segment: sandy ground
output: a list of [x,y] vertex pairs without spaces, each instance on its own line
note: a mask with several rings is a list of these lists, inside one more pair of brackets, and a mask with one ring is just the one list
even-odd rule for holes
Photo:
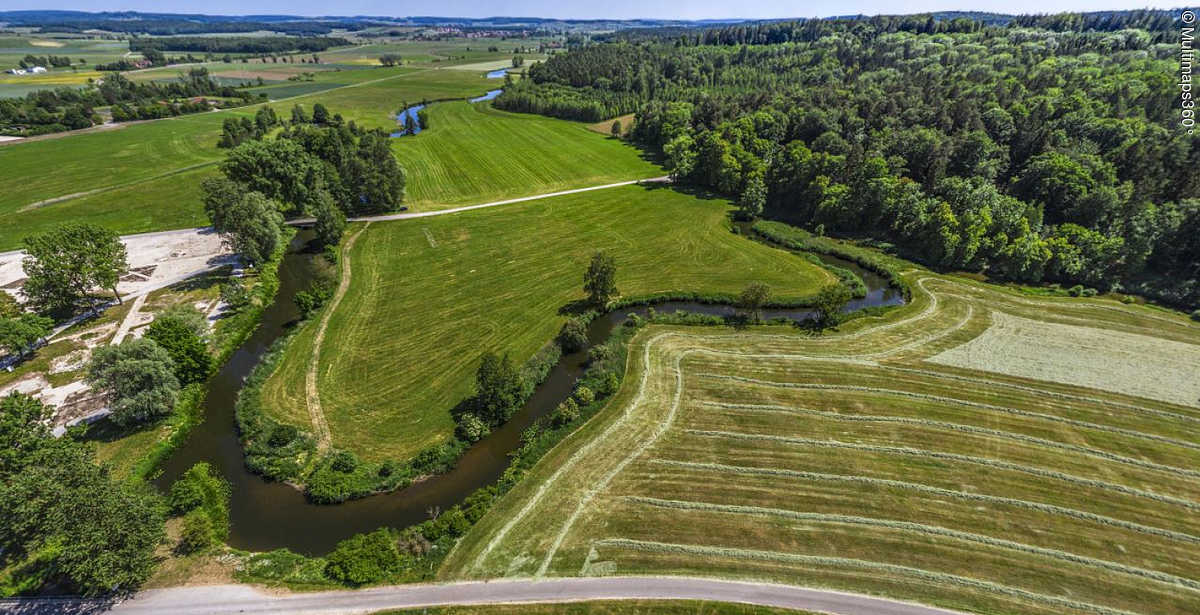
[[[219,236],[210,229],[186,229],[182,230],[126,236],[121,238],[127,249],[130,273],[123,277],[118,285],[118,290],[124,298],[135,297],[172,284],[197,273],[227,264],[234,264],[237,260],[221,243]],[[26,278],[22,267],[23,251],[0,253],[0,287],[15,295]]]
[[13,141],[19,141],[23,139],[20,137],[10,136],[6,136],[0,135],[0,143],[8,142]]

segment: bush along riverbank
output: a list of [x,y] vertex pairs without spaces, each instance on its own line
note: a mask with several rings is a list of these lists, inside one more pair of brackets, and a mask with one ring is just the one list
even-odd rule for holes
[[[911,289],[899,273],[903,261],[889,255],[851,244],[812,234],[807,231],[777,221],[760,221],[751,226],[754,233],[766,241],[789,249],[828,255],[855,263],[867,270],[882,277],[893,287],[901,291],[906,302],[911,300]],[[825,266],[841,277],[836,268]]]
[[[233,307],[234,312],[223,319],[215,342],[218,346],[213,350],[216,356],[215,365],[224,364],[255,330],[259,325],[263,313],[273,301],[279,288],[278,270],[295,230],[287,227],[280,245],[271,258],[260,266],[253,287],[246,295],[245,304]],[[134,467],[131,474],[135,479],[149,481],[156,475],[162,462],[185,444],[192,431],[204,421],[203,404],[205,397],[205,388],[203,383],[194,383],[182,389],[176,400],[174,411],[166,418],[167,435],[150,448]],[[229,283],[241,284],[236,278]]]

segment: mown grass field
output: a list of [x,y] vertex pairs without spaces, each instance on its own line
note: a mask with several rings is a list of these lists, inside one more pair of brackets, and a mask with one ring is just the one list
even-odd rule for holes
[[[316,375],[321,407],[336,446],[371,460],[403,459],[453,434],[450,408],[471,393],[475,370],[482,352],[510,353],[521,363],[555,335],[565,318],[558,310],[573,301],[583,299],[582,277],[593,251],[608,249],[618,261],[617,286],[626,297],[680,291],[738,293],[750,280],[770,284],[778,297],[805,298],[833,279],[830,274],[805,260],[731,234],[726,217],[731,207],[726,201],[701,199],[667,189],[630,186],[425,219],[373,223],[361,233],[349,253],[352,275],[348,291],[329,319]],[[262,393],[267,412],[280,420],[310,429],[305,383],[316,328],[310,324],[295,339]]]
[[[81,133],[0,146],[0,179],[7,187],[0,194],[0,250],[18,248],[24,236],[84,215],[123,234],[197,226],[205,222],[199,199],[199,181],[215,172],[215,166],[226,154],[216,146],[224,118],[254,114],[257,106],[227,111],[185,116],[171,119],[121,125]],[[371,127],[391,128],[395,123],[387,115],[399,109],[403,101],[472,96],[484,92],[488,86],[481,75],[465,71],[422,69],[405,67],[320,73],[317,80],[335,89],[270,103],[286,118],[295,103],[310,107],[318,101],[349,118]]]
[[642,157],[637,149],[587,130],[586,125],[533,115],[509,113],[494,109],[487,103],[448,102],[429,106],[429,129],[417,135],[394,140],[393,151],[409,173],[407,204],[415,210],[436,210],[458,205],[499,200],[513,197],[663,175],[662,169]]
[[[1133,364],[1102,389],[929,362],[929,358],[974,340],[1005,317],[1113,332],[1111,348],[1081,347],[1073,369],[1114,369],[1107,361],[1129,335],[1163,344],[1200,345],[1200,328],[1180,317],[1100,299],[1031,299],[971,281],[913,270],[905,275],[914,288],[914,302],[886,316],[854,320],[835,333],[811,339],[784,329],[737,333],[729,330],[651,327],[633,339],[625,384],[603,412],[554,450],[465,537],[443,567],[444,578],[634,574],[671,574],[740,577],[865,592],[983,613],[1185,614],[1200,607],[1200,399],[1181,405],[1138,396],[1118,382],[1147,367]],[[1171,357],[1141,357],[1144,361],[1167,366]],[[1066,372],[1047,369],[1046,379]]]

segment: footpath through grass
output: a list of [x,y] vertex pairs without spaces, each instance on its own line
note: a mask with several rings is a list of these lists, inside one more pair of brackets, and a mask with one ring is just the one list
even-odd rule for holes
[[[322,407],[336,448],[350,450],[368,460],[403,459],[452,435],[454,426],[448,410],[471,393],[474,371],[483,352],[509,352],[519,364],[554,337],[565,318],[559,309],[583,298],[582,277],[592,252],[607,249],[618,260],[617,286],[626,297],[683,291],[737,294],[752,280],[770,284],[779,298],[807,298],[834,278],[806,260],[732,234],[726,216],[732,207],[724,200],[706,200],[667,189],[631,186],[432,218],[371,224],[358,239],[350,255],[353,264],[350,288],[329,322],[317,372]],[[312,354],[312,326],[299,334],[262,392],[267,412],[279,419],[310,430],[304,387],[305,372]]]

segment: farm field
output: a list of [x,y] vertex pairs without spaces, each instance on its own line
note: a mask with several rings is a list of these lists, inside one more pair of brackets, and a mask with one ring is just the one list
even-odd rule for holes
[[[116,61],[128,52],[127,42],[114,40],[90,40],[82,37],[50,33],[45,35],[37,34],[28,36],[0,35],[0,98],[20,97],[36,89],[50,89],[66,85],[81,85],[87,83],[88,78],[95,78],[101,75],[92,69],[96,64]],[[9,75],[2,72],[12,68],[18,68],[21,60],[29,54],[39,57],[50,55],[70,57],[74,65],[70,68],[47,67],[50,72],[40,75]],[[84,64],[79,64],[79,60],[86,60]]]
[[[1031,299],[961,278],[910,270],[914,302],[883,317],[856,319],[837,332],[811,339],[784,329],[747,332],[651,326],[632,340],[625,384],[606,409],[543,459],[524,481],[482,518],[450,556],[441,572],[444,579],[663,573],[756,579],[851,590],[981,613],[1194,614],[1200,608],[1200,398],[1159,401],[1130,383],[1148,370],[1200,378],[1200,365],[1183,375],[1172,366],[1176,357],[1152,355],[1112,364],[1131,340],[1194,352],[1200,347],[1200,328],[1185,319],[1104,299]],[[1038,376],[1057,381],[1018,376],[996,355],[993,363],[966,364],[946,357],[983,336],[1053,348],[1063,327],[1089,328],[1088,344],[1073,356],[1048,351],[1042,364],[1070,361]],[[1021,319],[1038,323],[1041,339],[1023,339],[1005,320]],[[1103,388],[1084,388],[1070,371],[1110,373]]]
[[608,139],[587,130],[585,124],[496,110],[487,103],[448,102],[428,107],[430,129],[417,135],[395,139],[393,149],[408,173],[407,203],[413,210],[434,210],[459,205],[629,180],[655,177],[664,174],[658,166],[644,159],[637,150],[619,141]]
[[[519,364],[554,337],[565,318],[558,311],[569,302],[583,298],[582,277],[592,252],[607,249],[618,261],[617,285],[625,297],[680,291],[739,293],[750,280],[771,284],[778,298],[804,298],[833,280],[832,275],[805,260],[731,234],[726,217],[731,208],[726,201],[702,199],[668,189],[630,186],[419,220],[372,223],[358,235],[348,253],[351,277],[346,295],[330,314],[314,377],[320,405],[335,447],[352,451],[367,460],[403,459],[452,435],[451,407],[470,394],[479,357],[484,352],[510,353]],[[275,418],[310,430],[305,384],[317,328],[310,324],[292,341],[263,391],[264,409]]]
[[[204,222],[199,203],[199,181],[214,171],[225,152],[215,146],[224,118],[253,114],[257,106],[221,112],[184,116],[172,119],[120,125],[57,138],[40,139],[0,146],[0,178],[8,187],[0,193],[0,250],[18,248],[23,237],[80,214],[101,215],[104,224],[123,234],[193,226]],[[389,128],[394,124],[387,115],[396,111],[404,101],[471,96],[482,93],[489,86],[479,73],[406,68],[381,68],[321,73],[317,79],[338,89],[271,103],[285,118],[294,104],[324,103],[332,110],[371,127]],[[54,161],[54,173],[44,173],[48,160]]]

